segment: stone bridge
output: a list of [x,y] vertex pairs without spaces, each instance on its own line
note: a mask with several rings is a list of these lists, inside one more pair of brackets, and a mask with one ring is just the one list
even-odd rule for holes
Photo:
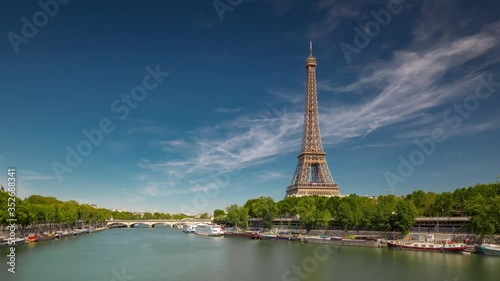
[[168,225],[171,227],[185,225],[183,224],[208,223],[212,221],[209,219],[198,219],[186,220],[188,219],[180,220],[168,220],[154,219],[149,220],[110,220],[106,221],[106,227],[116,226],[120,226],[133,227],[136,225],[146,225],[150,227],[154,227],[156,225]]

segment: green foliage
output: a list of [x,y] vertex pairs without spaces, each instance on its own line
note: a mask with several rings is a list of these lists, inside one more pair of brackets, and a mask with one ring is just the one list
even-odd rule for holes
[[46,197],[38,195],[33,195],[31,196],[24,201],[29,204],[40,204],[47,205],[60,203],[62,202],[53,197]]
[[472,216],[469,226],[471,230],[480,235],[484,237],[500,233],[500,195],[492,197],[485,197],[480,194],[478,194],[471,198],[468,202],[467,206],[466,213]]
[[213,213],[214,218],[222,217],[226,215],[225,211],[220,209],[216,209],[215,211],[214,209],[214,215]]
[[142,217],[142,219],[146,220],[150,220],[153,219],[153,215],[149,212],[145,212]]
[[286,197],[286,198],[282,200],[277,203],[279,217],[293,217],[297,216],[299,212],[298,207],[299,197]]
[[176,214],[172,215],[172,219],[179,220],[181,220],[187,218],[194,218],[193,216],[189,216],[185,214],[181,213],[180,214]]
[[201,220],[202,219],[207,219],[211,217],[207,214],[209,213],[204,213],[200,215]]
[[[308,229],[317,228],[327,228],[332,222],[332,218],[343,230],[375,230],[386,231],[399,230],[406,234],[414,223],[417,216],[472,216],[469,226],[473,232],[484,236],[496,234],[500,234],[500,181],[489,184],[479,184],[473,187],[456,189],[452,192],[444,192],[440,194],[418,190],[411,193],[403,198],[392,195],[379,196],[375,198],[352,195],[345,197],[333,197],[329,198],[317,196],[293,197],[288,197],[276,203],[270,197],[263,197],[248,200],[244,207],[248,209],[248,215],[253,218],[263,218],[266,227],[272,226],[272,220],[277,217],[299,217],[302,226]],[[231,224],[237,222],[241,227],[241,220],[236,218],[240,207],[231,204],[232,215],[225,218],[220,218],[219,221],[227,221]]]
[[409,233],[409,230],[413,225],[417,216],[418,211],[412,201],[406,200],[399,200],[396,206],[395,214],[394,219],[394,226],[397,228],[405,235]]
[[226,208],[226,223],[236,227],[241,227],[246,228],[248,224],[249,215],[248,214],[248,210],[245,206],[241,207],[236,204],[232,204]]
[[264,228],[272,228],[273,224],[273,220],[278,214],[278,206],[271,197],[258,197],[260,198],[248,200],[244,206],[248,211],[248,216],[255,218],[262,218],[264,223]]

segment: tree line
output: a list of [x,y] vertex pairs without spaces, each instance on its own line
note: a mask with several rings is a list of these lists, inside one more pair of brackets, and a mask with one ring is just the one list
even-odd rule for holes
[[[79,222],[87,224],[95,224],[100,225],[110,218],[112,211],[105,209],[99,209],[87,204],[80,204],[74,200],[66,201],[61,201],[53,197],[46,197],[38,195],[33,195],[23,200],[17,197],[15,199],[16,206],[15,211],[16,224],[24,228],[35,228],[33,229],[44,228],[59,225],[70,227],[74,226]],[[7,204],[9,194],[5,192],[0,192],[0,225],[6,226],[10,223],[6,220],[11,218],[8,211]]]
[[[33,195],[23,200],[17,197],[15,199],[15,212],[16,224],[23,228],[38,229],[56,226],[65,227],[74,227],[79,223],[89,225],[102,225],[111,218],[118,220],[130,220],[167,219],[174,219],[179,220],[192,217],[185,214],[152,213],[146,212],[142,215],[137,213],[113,211],[108,209],[98,208],[88,204],[80,204],[74,200],[66,201],[61,201],[53,197],[46,197],[38,195]],[[7,220],[13,218],[9,216],[8,205],[9,194],[6,192],[0,192],[0,226],[7,227],[11,223]],[[207,218],[209,214],[205,213],[201,218]]]
[[471,220],[465,226],[471,231],[482,236],[500,234],[500,182],[486,184],[479,184],[472,187],[455,189],[455,191],[438,193],[417,190],[406,196],[384,195],[373,197],[359,196],[354,194],[344,197],[323,197],[319,196],[289,197],[277,202],[269,197],[261,197],[249,200],[242,206],[235,204],[228,206],[225,211],[219,209],[214,212],[215,222],[247,228],[249,218],[262,218],[265,228],[272,228],[274,218],[300,218],[301,225],[309,230],[314,228],[321,229],[331,228],[334,224],[344,230],[367,230],[390,231],[397,230],[407,234],[418,216],[431,217],[470,216]]

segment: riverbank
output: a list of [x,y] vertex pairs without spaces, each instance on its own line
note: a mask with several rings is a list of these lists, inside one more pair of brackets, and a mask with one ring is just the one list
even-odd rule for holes
[[[249,239],[256,239],[280,241],[335,245],[377,248],[384,248],[388,247],[388,242],[413,243],[425,242],[428,237],[428,233],[410,233],[404,236],[399,233],[394,233],[371,231],[355,232],[315,230],[310,231],[302,230],[285,231],[276,230],[263,232],[255,231],[239,231],[225,233],[225,237],[231,237]],[[438,241],[438,246],[446,240],[446,245],[452,244],[457,245],[461,245],[466,248],[460,252],[476,253],[475,245],[479,245],[483,243],[479,237],[473,234],[442,233],[438,234],[432,234],[432,241]],[[497,237],[491,237],[489,241],[496,241]]]
[[[27,231],[26,229],[22,230],[18,230],[14,233],[16,234],[15,238],[20,238],[27,239],[30,235],[34,235],[39,238],[37,238],[37,242],[51,240],[64,237],[65,236],[77,236],[81,234],[86,234],[90,233],[103,231],[109,229],[108,227],[99,227],[95,228],[82,228],[84,229],[76,228],[65,228],[67,229],[59,228],[61,229],[56,231],[50,232],[45,232],[41,231],[33,232]],[[7,240],[11,232],[3,231],[0,234],[0,240],[3,241]]]

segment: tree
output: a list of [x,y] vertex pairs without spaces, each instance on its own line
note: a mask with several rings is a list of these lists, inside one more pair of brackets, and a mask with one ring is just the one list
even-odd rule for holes
[[498,220],[500,219],[499,211],[500,205],[500,196],[488,199],[484,197],[480,194],[476,194],[468,203],[466,209],[466,213],[472,216],[471,220],[469,224],[470,229],[472,230],[483,238],[494,234],[500,232],[500,228]]
[[74,204],[64,202],[60,205],[59,209],[61,213],[60,218],[61,216],[61,223],[68,225],[74,226],[78,218],[78,206]]
[[377,199],[377,205],[371,219],[371,223],[377,230],[388,231],[393,229],[393,216],[395,213],[396,206],[397,204],[396,197],[392,195],[388,195],[386,196],[379,196]]
[[83,222],[88,224],[94,222],[95,220],[95,213],[96,213],[95,209],[91,206],[86,204],[83,204],[78,206],[79,216],[79,220],[80,218]]
[[278,206],[271,197],[258,197],[260,198],[248,200],[244,207],[248,209],[248,212],[251,218],[262,218],[265,228],[273,228],[273,219],[277,216],[278,212]]
[[277,201],[278,214],[279,216],[284,217],[293,217],[297,216],[299,212],[297,206],[298,208],[298,202],[300,201],[300,197],[290,196],[278,202]]
[[176,220],[181,220],[185,218],[194,218],[191,216],[189,216],[185,214],[181,213],[182,214],[175,214],[171,217]]
[[452,193],[448,192],[444,192],[438,195],[437,196],[435,203],[434,201],[433,214],[435,216],[451,216],[453,212],[453,208],[454,204],[453,197]]
[[307,197],[302,197],[298,200],[297,211],[300,218],[301,225],[307,229],[308,230],[312,229],[314,227],[315,217],[314,215],[316,211],[316,197],[314,196],[305,196]]
[[354,218],[354,214],[348,202],[344,201],[341,201],[339,205],[337,212],[337,218],[340,224],[341,228],[345,231],[349,230],[350,229],[355,225],[353,224]]
[[[16,215],[20,226],[25,227],[33,223],[29,214],[28,206],[29,204],[22,200],[18,198],[16,198],[16,202],[20,202],[16,205]],[[2,224],[1,221],[0,224]],[[1,213],[1,208],[0,211]]]
[[39,195],[33,195],[31,196],[24,201],[29,204],[39,204],[48,205],[60,203],[62,202],[53,197],[46,197]]
[[206,212],[200,215],[201,220],[202,219],[206,219],[209,218],[208,212],[207,214]]
[[153,219],[153,215],[149,212],[145,212],[142,217],[144,220],[149,220]]
[[11,219],[10,218],[7,206],[8,206],[8,202],[9,194],[6,192],[0,192],[0,216],[0,225],[4,226],[8,225],[8,223],[7,219]]
[[326,209],[322,211],[316,210],[313,215],[316,225],[321,228],[324,227],[326,230],[326,228],[329,224],[331,221],[332,217],[330,213],[327,209]]
[[214,215],[213,213],[214,218],[221,217],[225,216],[226,215],[224,210],[219,209],[215,209],[217,210],[214,210]]
[[409,229],[412,227],[415,222],[416,217],[418,212],[416,207],[414,206],[413,202],[405,200],[400,200],[397,204],[396,208],[395,213],[394,223],[395,227],[399,228],[401,232],[405,235],[409,233]]
[[248,224],[248,209],[245,207],[241,207],[236,204],[232,204],[226,208],[226,214],[227,212],[226,219],[227,223],[236,227],[241,227],[246,228]]

